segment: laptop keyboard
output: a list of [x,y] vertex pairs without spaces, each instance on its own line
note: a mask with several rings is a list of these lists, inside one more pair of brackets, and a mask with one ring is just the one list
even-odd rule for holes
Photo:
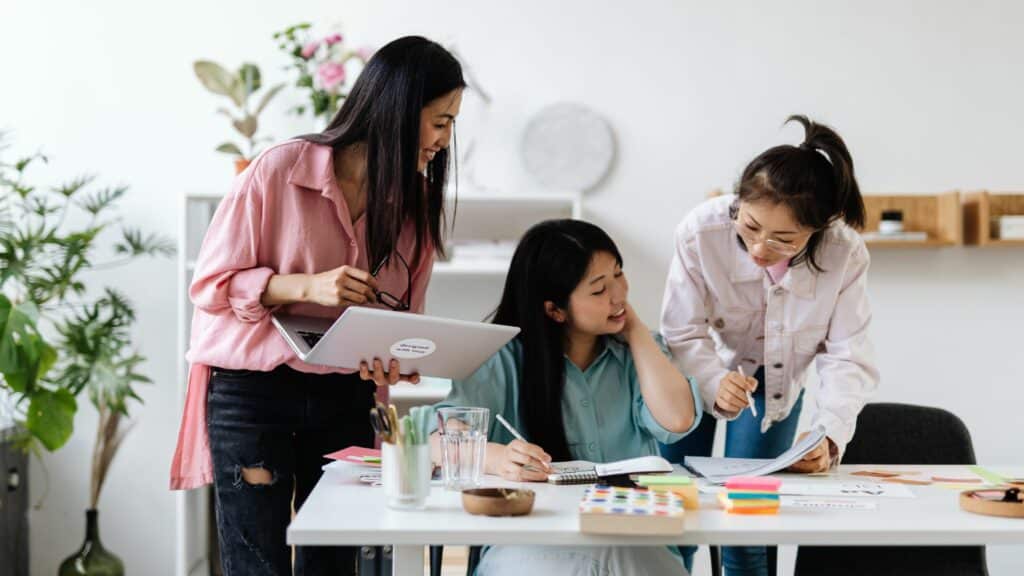
[[319,332],[314,332],[298,330],[297,332],[303,339],[311,349],[321,340],[324,334]]

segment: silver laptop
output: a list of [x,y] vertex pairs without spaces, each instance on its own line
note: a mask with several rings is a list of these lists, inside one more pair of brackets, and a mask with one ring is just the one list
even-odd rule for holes
[[386,367],[392,358],[400,361],[402,374],[418,373],[424,376],[459,379],[467,377],[519,333],[519,328],[487,323],[465,321],[373,308],[351,306],[337,319],[278,314],[272,316],[273,323],[298,356],[306,363],[353,369],[358,369],[364,360],[372,365],[373,358],[380,358]]

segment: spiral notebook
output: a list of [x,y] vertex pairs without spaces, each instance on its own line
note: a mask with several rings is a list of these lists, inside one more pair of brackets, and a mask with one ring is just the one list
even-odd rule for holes
[[552,472],[548,474],[548,482],[554,484],[584,484],[597,482],[601,479],[610,477],[634,474],[667,473],[673,470],[672,464],[660,456],[646,456],[600,464],[581,460],[551,463]]

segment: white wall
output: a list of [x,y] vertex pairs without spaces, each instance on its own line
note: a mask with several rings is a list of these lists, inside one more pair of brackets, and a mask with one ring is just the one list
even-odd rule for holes
[[[778,128],[784,116],[798,111],[837,126],[854,154],[863,190],[876,193],[935,192],[958,188],[1024,189],[1019,137],[1023,127],[1020,21],[1024,20],[1024,5],[1012,2],[609,2],[520,0],[515,2],[316,1],[298,4],[239,2],[47,2],[3,0],[0,19],[0,128],[13,129],[18,152],[42,148],[54,158],[43,179],[52,183],[82,172],[100,173],[106,182],[131,184],[133,192],[122,205],[127,219],[147,229],[175,235],[177,198],[183,193],[226,190],[231,166],[211,149],[229,134],[212,98],[193,78],[189,62],[202,56],[234,65],[244,58],[261,64],[268,79],[282,79],[270,33],[296,21],[342,22],[350,36],[374,45],[413,31],[455,45],[495,99],[477,172],[485,183],[512,191],[531,186],[515,154],[520,130],[532,111],[557,100],[581,101],[607,116],[616,130],[620,156],[610,176],[587,198],[586,215],[608,229],[624,251],[635,303],[645,319],[655,322],[675,224],[710,188],[730,185],[745,162],[764,147],[797,138],[796,130]],[[875,252],[871,280],[878,356],[884,379],[880,398],[949,407],[968,422],[981,462],[1021,463],[1013,429],[1024,372],[1018,359],[1024,315],[1024,249],[960,249]],[[142,390],[146,405],[135,411],[140,420],[116,462],[101,504],[104,542],[124,558],[130,574],[169,575],[174,564],[174,498],[165,488],[179,411],[175,342],[175,267],[161,260],[96,277],[124,289],[140,308],[137,341],[156,383]],[[81,541],[94,413],[84,408],[77,419],[78,431],[67,447],[32,468],[32,500],[48,493],[31,518],[33,574],[49,574]],[[990,551],[992,575],[1010,575],[1024,571],[1024,553],[1006,548]],[[282,101],[268,113],[271,133],[283,138],[313,126],[284,116]]]

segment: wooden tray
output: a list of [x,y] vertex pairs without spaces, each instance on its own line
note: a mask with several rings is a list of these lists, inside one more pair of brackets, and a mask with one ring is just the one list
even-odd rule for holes
[[[960,499],[960,507],[966,511],[979,514],[1015,518],[1024,518],[1024,490],[1017,488],[991,488],[993,489],[971,490],[961,492]],[[1004,499],[1009,490],[1016,490],[1017,501],[1005,501]]]

